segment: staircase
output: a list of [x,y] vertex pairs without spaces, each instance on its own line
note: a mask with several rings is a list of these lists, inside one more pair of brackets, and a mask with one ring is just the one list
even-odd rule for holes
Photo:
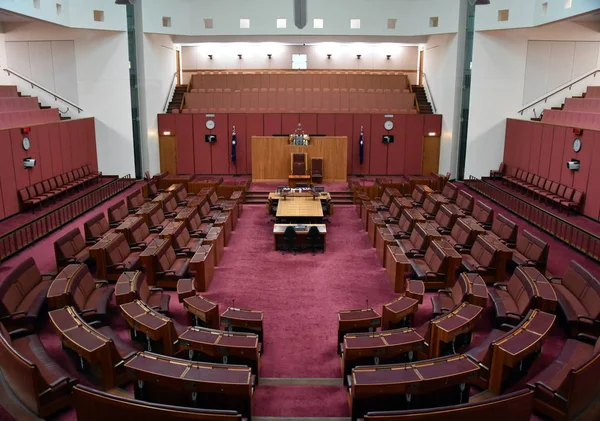
[[[267,203],[269,192],[267,191],[247,191],[245,197],[245,204],[256,204],[263,205]],[[345,192],[330,192],[331,197],[334,204],[339,205],[349,205],[353,204],[353,193],[349,191]]]
[[[72,119],[73,118],[66,116],[62,116],[64,115],[60,114],[60,108],[59,111],[60,121],[67,121]],[[41,102],[38,102],[39,108],[43,110],[44,109],[50,109],[53,107],[44,105],[43,106]],[[21,97],[32,97],[29,95],[24,95],[20,92],[17,92],[18,96]]]
[[419,107],[420,114],[433,114],[432,108],[427,98],[427,95],[425,91],[424,87],[416,85],[412,85],[412,90],[416,97],[417,102]]
[[175,89],[171,102],[169,103],[167,113],[171,113],[173,109],[180,109],[181,105],[183,101],[184,95],[188,88],[188,85],[178,85]]

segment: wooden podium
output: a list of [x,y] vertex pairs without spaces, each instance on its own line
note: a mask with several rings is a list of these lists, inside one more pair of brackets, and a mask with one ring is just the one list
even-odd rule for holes
[[323,181],[334,182],[345,182],[347,178],[347,137],[312,137],[309,141],[309,145],[305,146],[291,145],[287,137],[273,137],[253,136],[251,140],[252,164],[252,181],[287,181],[291,171],[291,152],[303,152],[307,154],[308,169],[307,173],[310,174],[311,157],[323,157]]

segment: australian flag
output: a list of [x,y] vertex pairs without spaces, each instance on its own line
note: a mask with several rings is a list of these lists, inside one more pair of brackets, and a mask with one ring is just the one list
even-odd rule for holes
[[359,161],[362,166],[364,159],[364,129],[362,125],[359,139]]
[[235,129],[234,125],[232,130],[231,145],[231,159],[232,163],[236,163],[237,153],[236,154],[237,142],[237,138]]

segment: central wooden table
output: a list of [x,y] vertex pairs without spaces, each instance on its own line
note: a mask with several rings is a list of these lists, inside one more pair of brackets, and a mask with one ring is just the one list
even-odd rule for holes
[[324,218],[321,202],[319,199],[300,197],[295,197],[293,198],[288,198],[284,200],[279,200],[276,215],[277,218]]

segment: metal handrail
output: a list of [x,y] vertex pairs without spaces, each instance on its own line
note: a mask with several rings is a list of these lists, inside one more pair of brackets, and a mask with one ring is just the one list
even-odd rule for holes
[[163,109],[163,113],[166,113],[168,110],[168,106],[170,102],[175,91],[176,87],[177,72],[174,72],[169,91]]
[[600,69],[595,69],[587,74],[582,76],[577,79],[572,81],[565,85],[556,89],[544,97],[534,102],[529,104],[517,112],[522,116],[524,111],[542,102],[546,102],[549,98],[566,89],[571,90],[572,86],[581,81],[591,76],[595,77],[596,73],[600,72]]
[[430,99],[432,107],[433,114],[437,114],[437,112],[433,96],[428,82],[427,77],[425,71],[421,74],[423,75],[423,79],[425,83],[423,85],[425,90],[426,88],[427,92],[429,100]]
[[36,87],[49,94],[54,97],[55,101],[60,100],[65,103],[77,109],[79,114],[84,110],[77,105],[54,92],[46,88],[24,76],[10,69],[5,69],[4,70],[9,76],[12,74],[30,84],[31,84],[32,88]]

